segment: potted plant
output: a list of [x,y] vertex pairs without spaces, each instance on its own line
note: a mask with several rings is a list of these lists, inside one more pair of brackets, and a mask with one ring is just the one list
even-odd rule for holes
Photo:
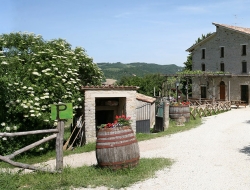
[[101,126],[98,126],[99,129],[104,128],[113,128],[125,126],[129,126],[130,128],[131,122],[131,118],[129,117],[124,116],[126,115],[117,116],[117,114],[113,123],[102,124]]
[[138,143],[135,136],[134,132],[131,127],[131,118],[124,115],[116,116],[114,122],[110,123],[104,124],[98,127],[99,129],[97,133],[96,150],[96,156],[97,162],[100,167],[108,167],[115,170],[125,168],[134,167],[138,165],[140,156]]

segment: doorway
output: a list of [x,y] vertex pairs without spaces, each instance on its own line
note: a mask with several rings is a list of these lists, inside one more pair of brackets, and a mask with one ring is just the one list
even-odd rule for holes
[[225,98],[225,85],[224,81],[221,81],[220,84],[220,100],[223,100],[224,102]]
[[96,125],[99,126],[102,124],[113,123],[114,119],[114,110],[100,110],[96,111]]
[[241,85],[241,100],[246,102],[247,104],[248,102],[248,85]]
[[206,86],[201,86],[201,98],[207,99],[205,98],[207,98],[206,91]]

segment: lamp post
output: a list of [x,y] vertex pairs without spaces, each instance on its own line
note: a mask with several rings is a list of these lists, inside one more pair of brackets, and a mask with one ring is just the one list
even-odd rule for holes
[[186,101],[188,101],[188,85],[186,85],[185,89],[186,87]]
[[176,89],[177,99],[177,103],[178,101],[178,93],[179,81],[177,79],[176,84]]

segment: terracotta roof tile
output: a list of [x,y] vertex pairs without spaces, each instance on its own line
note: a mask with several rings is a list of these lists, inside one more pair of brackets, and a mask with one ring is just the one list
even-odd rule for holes
[[155,98],[148,96],[138,93],[136,95],[136,99],[139,100],[144,101],[150,103],[152,103],[156,101],[156,98]]
[[215,25],[215,26],[219,26],[233,30],[247,34],[250,34],[250,28],[241,27],[229,25],[216,23],[211,23]]
[[139,88],[140,87],[134,86],[125,86],[109,85],[108,85],[92,86],[94,85],[90,86],[83,86],[82,85],[81,90],[138,90]]
[[[250,35],[250,28],[248,28],[236,26],[229,25],[216,23],[211,23],[214,25],[219,27],[223,27],[228,29],[231,30],[243,33],[249,35]],[[194,50],[195,47],[203,43],[208,40],[214,36],[215,36],[216,33],[211,33],[213,34],[204,39],[200,42],[191,46],[191,47],[186,50],[186,51],[190,52]]]

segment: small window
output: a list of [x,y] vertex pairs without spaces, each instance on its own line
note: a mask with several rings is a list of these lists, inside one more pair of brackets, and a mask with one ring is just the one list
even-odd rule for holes
[[205,59],[205,49],[202,49],[202,59]]
[[220,47],[220,57],[223,58],[224,58],[224,47]]
[[242,64],[242,73],[247,73],[247,62],[243,61]]
[[242,45],[242,55],[246,55],[246,45]]
[[221,63],[220,66],[220,71],[224,72],[225,71],[224,64],[225,63]]
[[205,66],[204,62],[201,66],[201,70],[204,71],[205,71]]

